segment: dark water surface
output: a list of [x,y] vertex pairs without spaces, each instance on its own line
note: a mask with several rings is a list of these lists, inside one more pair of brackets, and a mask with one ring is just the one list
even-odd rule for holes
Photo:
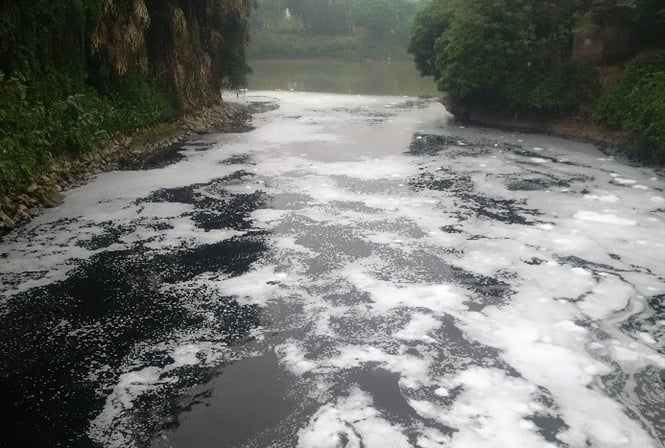
[[87,185],[68,191],[64,205],[44,212],[30,224],[7,235],[0,244],[0,447],[367,447],[662,447],[665,425],[663,298],[665,293],[665,182],[653,169],[628,164],[592,146],[541,135],[525,135],[454,125],[439,103],[417,98],[251,91],[239,98],[255,111],[251,133],[203,135],[185,143],[172,164],[151,169],[100,174]]

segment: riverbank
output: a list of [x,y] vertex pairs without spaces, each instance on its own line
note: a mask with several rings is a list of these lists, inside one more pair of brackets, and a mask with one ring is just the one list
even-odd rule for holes
[[625,132],[613,130],[587,119],[577,117],[567,117],[550,121],[542,131],[565,138],[589,142],[599,146],[605,146],[616,148],[631,157],[639,158],[645,160],[645,156],[637,141],[631,138]]
[[158,166],[178,150],[178,144],[195,134],[218,132],[236,132],[249,129],[248,121],[249,115],[245,107],[237,104],[223,102],[187,115],[177,121],[157,124],[138,131],[130,135],[118,137],[93,151],[73,156],[64,156],[56,159],[24,189],[0,196],[0,236],[35,216],[44,208],[55,207],[62,203],[64,196],[62,192],[85,183],[95,174],[118,169],[144,169],[151,166]]
[[544,116],[517,114],[511,114],[504,112],[476,106],[461,105],[444,96],[440,101],[448,111],[461,123],[529,133],[541,133],[553,135],[560,137],[594,144],[598,146],[614,148],[625,154],[632,159],[638,159],[643,162],[659,166],[663,165],[649,157],[649,153],[639,143],[637,139],[633,138],[626,132],[611,129],[582,116],[576,116],[549,118]]

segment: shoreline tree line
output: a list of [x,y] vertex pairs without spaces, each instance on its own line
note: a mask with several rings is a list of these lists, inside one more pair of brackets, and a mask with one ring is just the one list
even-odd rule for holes
[[647,155],[659,163],[665,162],[665,4],[658,0],[429,0],[414,18],[409,49],[421,74],[434,76],[440,91],[445,92],[451,102],[459,105],[460,115],[465,115],[472,108],[484,108],[508,114],[538,115],[547,119],[564,115],[575,115],[624,132],[639,142]]

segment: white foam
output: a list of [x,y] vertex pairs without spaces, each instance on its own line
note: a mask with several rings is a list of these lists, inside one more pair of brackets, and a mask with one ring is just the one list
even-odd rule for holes
[[[225,351],[225,345],[212,343],[185,343],[172,348],[169,355],[173,362],[162,367],[154,366],[149,366],[136,370],[126,371],[119,376],[112,390],[107,396],[103,409],[90,423],[87,433],[92,440],[106,447],[127,447],[134,446],[134,438],[129,430],[134,426],[130,412],[134,407],[135,401],[146,393],[154,393],[159,391],[161,387],[177,382],[179,370],[183,367],[202,364],[209,365],[216,363]],[[226,360],[230,361],[234,357],[226,355]]]
[[359,290],[368,292],[371,296],[373,302],[371,306],[374,311],[380,313],[385,313],[393,309],[402,307],[421,308],[427,308],[436,312],[444,312],[460,308],[466,297],[460,289],[449,284],[401,284],[394,282],[377,280],[363,271],[359,265],[352,264],[346,267],[343,272],[344,277]]
[[[19,275],[25,270],[44,270],[43,278],[25,281],[20,287],[46,284],[66,274],[71,258],[87,259],[96,254],[75,244],[97,233],[87,228],[107,219],[121,225],[131,224],[139,212],[174,226],[167,233],[142,226],[111,248],[122,249],[139,242],[157,252],[212,243],[244,233],[230,230],[204,232],[191,220],[191,204],[132,203],[158,188],[184,186],[230,174],[238,168],[217,163],[232,154],[252,154],[255,179],[229,186],[229,191],[244,192],[261,188],[267,195],[306,194],[305,209],[259,209],[251,213],[254,229],[264,230],[268,252],[247,273],[234,277],[206,272],[188,281],[163,287],[175,292],[203,288],[263,307],[279,316],[285,304],[299,307],[286,325],[298,335],[282,341],[280,334],[265,338],[263,349],[272,343],[281,367],[290,372],[298,383],[313,384],[320,407],[298,433],[298,446],[338,446],[345,437],[349,446],[382,447],[419,445],[469,448],[504,446],[550,447],[530,417],[536,414],[561,418],[565,424],[554,436],[571,447],[655,447],[647,417],[634,405],[629,412],[623,403],[633,404],[635,396],[612,397],[602,384],[607,374],[633,374],[650,365],[665,369],[665,361],[648,329],[632,335],[621,323],[645,310],[644,297],[664,293],[665,258],[659,246],[665,238],[662,222],[648,220],[665,198],[653,194],[663,188],[650,169],[615,165],[610,177],[595,161],[601,154],[589,145],[542,136],[523,136],[529,147],[556,150],[556,159],[572,161],[567,165],[547,163],[547,159],[531,158],[531,169],[570,183],[570,191],[509,191],[505,180],[524,173],[510,151],[496,151],[490,156],[415,156],[403,153],[410,143],[410,130],[438,125],[441,106],[403,111],[394,102],[390,125],[374,130],[349,122],[347,113],[333,113],[330,107],[368,107],[380,111],[388,99],[279,93],[280,114],[263,114],[257,130],[162,170],[101,175],[87,187],[69,192],[65,206],[47,213],[33,224],[38,227],[68,216],[87,215],[56,236],[59,249],[48,240],[48,227],[38,238],[18,240],[0,267],[0,273]],[[232,355],[210,331],[202,336],[169,335],[164,350],[174,361],[161,368],[130,359],[117,375],[103,411],[91,424],[90,437],[111,447],[132,446],[132,409],[138,397],[172,383],[187,366],[210,365]],[[416,413],[409,425],[376,408],[369,393],[352,387],[346,396],[332,398],[330,390],[355,373],[385,370],[397,378],[399,391]],[[411,182],[423,172],[456,179],[449,171],[474,184],[474,191],[461,196],[455,188],[418,190]],[[505,286],[505,297],[471,287],[472,275],[482,275]],[[505,222],[485,216],[478,211],[517,212],[535,225]],[[353,242],[337,245],[327,231],[353,235]],[[444,319],[455,327],[451,335],[439,329]],[[32,255],[23,247],[30,242],[42,246]],[[451,224],[463,232],[447,233],[440,228]],[[450,436],[440,433],[440,424],[454,429]],[[651,193],[623,186],[649,186]],[[300,120],[283,120],[287,116],[304,115]],[[134,354],[146,353],[145,347],[135,347]],[[604,185],[582,179],[605,179]],[[474,312],[468,302],[482,304]],[[607,333],[614,343],[598,338]],[[478,171],[479,162],[492,169]],[[260,340],[263,331],[249,333]]]
[[[576,314],[575,308],[566,302],[547,306],[544,314],[542,303],[534,303],[530,295],[517,295],[509,307],[488,310],[486,317],[476,314],[474,319],[465,319],[464,329],[473,338],[504,351],[502,357],[512,366],[517,369],[526,381],[545,387],[555,396],[560,407],[563,419],[570,425],[570,429],[558,437],[574,447],[588,439],[601,446],[618,447],[638,445],[653,446],[648,435],[639,424],[629,418],[624,412],[622,406],[609,398],[600,390],[589,387],[597,376],[609,373],[611,368],[600,363],[578,348],[587,337],[588,331],[569,320],[561,320],[565,315],[572,316]],[[590,402],[596,403],[594,414],[589,414],[584,410]],[[566,369],[553,369],[546,367],[566,365]],[[544,342],[543,331],[550,342]]]
[[580,303],[579,308],[588,316],[594,319],[601,319],[609,317],[614,313],[625,308],[628,304],[629,300],[635,293],[634,288],[618,278],[614,276],[608,276],[599,281],[596,285],[591,288],[590,293],[585,296],[584,301]]
[[372,406],[372,401],[369,395],[356,387],[350,390],[348,397],[339,399],[333,404],[328,404],[320,408],[312,417],[306,426],[298,432],[297,448],[336,448],[340,446],[351,448],[378,448],[382,447],[407,448],[412,446],[403,432],[403,428],[386,420],[379,411]]
[[402,330],[393,333],[393,337],[407,341],[420,341],[428,343],[433,343],[437,341],[427,334],[440,326],[440,322],[430,315],[421,313],[414,313],[411,318],[411,320]]
[[293,374],[301,376],[317,367],[316,363],[310,360],[305,359],[306,354],[302,347],[294,341],[288,341],[276,347],[275,348],[275,352],[280,358],[280,362],[284,364]]
[[428,374],[431,359],[426,359],[410,354],[392,354],[373,346],[357,345],[347,345],[339,348],[339,354],[333,357],[320,360],[317,369],[321,372],[327,372],[339,370],[346,370],[372,364],[377,364],[389,371],[400,374],[399,384],[404,387],[414,389],[429,384],[431,380]]
[[600,201],[601,202],[608,202],[610,203],[619,201],[619,198],[615,195],[611,194],[605,195],[590,195],[588,194],[584,196],[584,199]]
[[507,376],[505,372],[495,369],[472,368],[464,371],[447,380],[448,387],[462,387],[462,391],[450,407],[437,406],[427,401],[409,400],[409,404],[424,418],[432,419],[455,429],[448,446],[455,448],[488,447],[518,447],[551,448],[555,446],[544,439],[534,424],[526,418],[543,409],[534,396],[537,389],[529,383],[519,378]]
[[450,438],[437,430],[432,428],[425,428],[417,438],[417,448],[443,448],[448,447],[450,442]]
[[656,340],[649,334],[644,332],[640,332],[638,335],[643,341],[649,344],[656,344]]
[[617,216],[613,214],[601,214],[596,212],[590,211],[581,210],[576,213],[574,217],[577,219],[608,224],[611,224],[627,226],[633,226],[637,224],[637,221],[623,218]]
[[280,283],[289,283],[289,274],[282,272],[276,272],[274,266],[261,266],[256,267],[245,273],[239,276],[219,280],[216,285],[217,288],[222,294],[236,296],[240,304],[262,304],[278,295],[280,291]]
[[615,182],[622,185],[631,185],[636,183],[637,181],[633,179],[628,179],[619,177],[615,177],[614,179],[614,183]]

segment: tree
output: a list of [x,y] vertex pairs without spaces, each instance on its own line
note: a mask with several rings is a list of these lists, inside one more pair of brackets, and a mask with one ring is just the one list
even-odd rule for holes
[[348,31],[349,27],[347,10],[348,12],[348,8],[344,0],[307,0],[304,5],[302,16],[304,26],[306,31],[313,34],[326,35],[332,35],[343,34]]
[[453,19],[454,9],[454,2],[450,0],[432,0],[425,5],[414,17],[408,51],[414,56],[415,63],[422,76],[436,76],[436,71],[434,67],[435,55],[435,42],[449,26]]
[[355,3],[353,10],[353,21],[355,25],[365,28],[372,38],[381,38],[395,32],[400,26],[400,12],[396,0],[363,0]]
[[414,55],[416,64],[423,75],[434,75],[440,89],[457,101],[506,107],[518,110],[533,110],[557,112],[574,108],[596,88],[598,75],[592,68],[581,64],[569,62],[574,22],[577,15],[591,7],[591,0],[432,0],[415,18],[409,51]]
[[531,4],[526,0],[466,0],[459,4],[463,7],[456,7],[453,22],[435,42],[436,57],[434,67],[438,80],[439,89],[455,97],[465,99],[483,96],[495,96],[512,71],[523,65],[528,65],[529,61],[524,58],[534,37],[533,23],[531,19]]
[[641,43],[650,46],[665,47],[665,5],[662,0],[636,0],[636,13],[637,25],[636,30]]

